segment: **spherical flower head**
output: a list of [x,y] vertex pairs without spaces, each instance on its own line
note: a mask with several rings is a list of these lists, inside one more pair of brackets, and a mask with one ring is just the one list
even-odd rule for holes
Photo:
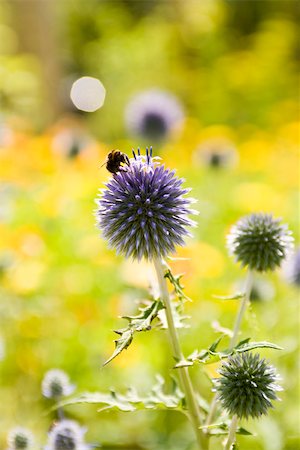
[[9,431],[7,439],[8,446],[8,450],[29,450],[32,448],[34,440],[33,437],[32,433],[27,429],[22,427],[16,427],[12,429]]
[[282,262],[286,257],[293,244],[293,239],[290,232],[285,224],[281,224],[280,219],[276,219],[270,214],[259,213],[249,215],[239,220],[232,228],[227,238],[227,242],[230,253],[234,255],[236,260],[240,262],[242,266],[248,266],[250,269],[262,272],[269,270],[273,270],[281,265]]
[[63,371],[59,369],[50,369],[45,375],[42,382],[42,392],[44,396],[48,398],[57,399],[62,396],[66,396],[71,394],[74,390],[74,385],[70,384],[69,376]]
[[130,133],[152,140],[159,140],[164,138],[176,127],[178,127],[182,124],[184,116],[182,108],[175,96],[167,92],[156,89],[152,89],[143,92],[135,96],[128,104],[125,113],[125,119],[127,127]]
[[118,253],[139,260],[143,257],[148,260],[152,260],[157,257],[162,257],[174,252],[176,245],[184,245],[184,237],[188,235],[187,227],[195,224],[187,216],[196,212],[189,208],[194,199],[184,197],[190,191],[181,187],[183,180],[175,177],[175,172],[168,169],[156,162],[156,158],[152,158],[152,148],[142,157],[139,152],[131,159],[129,166],[113,175],[112,179],[106,184],[107,188],[102,193],[101,197],[97,200],[98,208],[96,212],[97,224],[102,231],[104,238],[108,240],[111,247],[116,249]]
[[276,393],[282,388],[276,384],[278,376],[274,367],[268,364],[265,360],[260,358],[259,354],[244,353],[232,356],[224,363],[219,371],[221,377],[214,380],[216,387],[217,397],[223,407],[231,415],[236,415],[240,418],[255,418],[268,413],[267,411],[272,405],[272,401],[278,399]]
[[81,427],[78,423],[72,420],[65,419],[59,422],[55,425],[49,433],[47,447],[46,445],[45,450],[89,450],[89,445],[84,442],[84,436],[86,429]]

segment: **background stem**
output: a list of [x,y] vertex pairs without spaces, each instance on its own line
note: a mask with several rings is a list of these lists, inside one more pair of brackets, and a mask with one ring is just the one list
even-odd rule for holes
[[244,292],[245,294],[242,300],[239,311],[237,315],[234,327],[233,334],[232,338],[231,339],[229,348],[230,350],[236,345],[241,324],[242,320],[243,317],[250,299],[250,296],[253,283],[253,272],[249,269],[248,269],[245,283],[245,287]]
[[235,435],[237,427],[238,418],[235,414],[232,418],[230,426],[229,431],[228,437],[225,445],[224,450],[230,450],[232,444],[234,443],[235,439]]
[[[208,439],[207,437],[200,428],[202,424],[199,407],[197,402],[196,395],[194,391],[187,367],[177,368],[179,374],[182,388],[185,394],[186,404],[190,420],[193,426],[197,439],[199,450],[208,450]],[[166,317],[168,325],[168,330],[174,357],[178,361],[183,360],[183,354],[180,345],[176,328],[174,323],[169,294],[166,281],[164,274],[165,273],[162,261],[155,257],[154,264],[159,286],[161,299],[165,307]]]
[[[241,323],[249,301],[252,287],[253,283],[253,271],[248,269],[245,282],[244,294],[245,294],[241,302],[239,310],[236,319],[234,327],[233,334],[230,341],[229,350],[230,350],[236,345],[241,324]],[[217,395],[215,394],[213,398],[208,416],[205,425],[208,426],[212,423],[217,407]]]

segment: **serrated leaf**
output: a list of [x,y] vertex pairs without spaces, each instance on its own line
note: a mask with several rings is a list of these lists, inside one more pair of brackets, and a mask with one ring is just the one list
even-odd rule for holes
[[146,331],[150,331],[152,322],[157,316],[159,311],[164,308],[162,302],[159,300],[153,300],[152,302],[148,302],[146,306],[139,309],[140,313],[135,316],[123,316],[124,319],[128,320],[128,326],[119,330],[114,331],[121,337],[115,340],[115,349],[113,353],[109,359],[104,362],[103,366],[106,365],[116,357],[124,350],[128,348],[132,341],[134,336],[134,332]]
[[272,343],[266,341],[258,342],[254,342],[250,343],[250,338],[245,339],[241,341],[232,349],[226,349],[222,351],[215,351],[219,343],[224,336],[222,336],[211,345],[209,349],[204,349],[200,351],[195,351],[184,360],[180,361],[176,364],[175,368],[183,367],[192,365],[196,362],[204,364],[211,364],[217,362],[221,360],[229,357],[236,353],[241,353],[253,350],[259,348],[270,348],[278,350],[282,350],[282,348]]
[[[175,328],[179,329],[180,328],[189,328],[189,323],[188,325],[185,321],[190,318],[189,316],[185,315],[183,315],[181,311],[182,309],[182,304],[178,302],[174,302],[173,300],[170,301],[173,318]],[[158,318],[160,322],[160,327],[163,329],[168,329],[168,325],[166,316],[165,311],[165,309],[163,309],[158,312]]]
[[[207,425],[203,425],[200,429],[207,430],[208,434],[211,435],[216,436],[227,435],[229,431],[230,423],[228,420],[227,422],[223,422],[214,424]],[[242,427],[238,427],[236,431],[236,434],[245,435],[252,435],[252,433]]]
[[135,331],[149,331],[151,328],[151,323],[157,315],[158,311],[164,308],[163,303],[159,300],[154,300],[143,308],[140,308],[140,313],[136,316],[122,316],[122,318],[127,319],[129,322],[129,327]]
[[233,348],[237,349],[245,345],[246,344],[248,344],[251,338],[246,338],[242,340],[238,342],[238,344]]
[[212,344],[211,345],[209,348],[210,353],[211,352],[215,352],[220,342],[224,337],[224,335],[221,336]]
[[170,394],[165,392],[165,381],[162,376],[157,376],[157,381],[148,395],[141,396],[135,389],[131,388],[127,390],[124,395],[113,391],[108,394],[98,392],[94,393],[85,393],[81,395],[64,401],[55,406],[58,407],[82,403],[103,405],[96,411],[100,412],[106,410],[116,410],[126,412],[130,412],[144,409],[172,409],[184,412],[184,407],[183,403],[184,395],[177,384],[176,380],[172,379],[172,385]]
[[264,341],[260,342],[257,342],[247,343],[243,345],[239,346],[236,346],[233,350],[237,353],[241,353],[253,350],[259,348],[269,348],[279,350],[283,350],[283,348],[273,343],[267,342],[268,341]]
[[249,431],[242,427],[238,427],[236,431],[236,434],[243,435],[253,435],[253,433],[249,432]]
[[168,279],[173,286],[176,294],[179,300],[181,301],[188,300],[186,301],[191,301],[191,299],[183,292],[184,287],[181,283],[181,281],[180,281],[183,275],[184,274],[175,275],[174,276],[169,268],[165,273],[164,277]]
[[126,331],[120,331],[122,330],[114,331],[118,334],[122,334],[120,338],[114,341],[115,343],[115,349],[113,353],[110,358],[103,363],[103,366],[105,366],[123,351],[123,350],[128,348],[131,343],[133,339],[133,330],[129,329],[123,329]]
[[193,365],[194,364],[193,361],[189,361],[185,359],[181,359],[183,360],[178,361],[174,367],[175,368],[177,369],[178,368],[188,367]]

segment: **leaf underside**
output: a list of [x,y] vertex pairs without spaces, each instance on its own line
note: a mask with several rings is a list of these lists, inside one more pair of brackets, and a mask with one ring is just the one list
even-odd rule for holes
[[172,409],[178,411],[185,412],[184,401],[184,395],[180,389],[175,379],[172,378],[172,385],[169,393],[165,393],[165,380],[159,374],[156,378],[156,383],[151,390],[149,394],[145,395],[140,395],[134,388],[130,388],[123,394],[112,391],[109,393],[102,393],[98,392],[92,393],[84,393],[76,397],[67,400],[55,406],[56,408],[69,405],[80,404],[96,404],[101,405],[97,412],[100,412],[106,410],[113,410],[127,412],[132,412],[138,410],[167,409]]

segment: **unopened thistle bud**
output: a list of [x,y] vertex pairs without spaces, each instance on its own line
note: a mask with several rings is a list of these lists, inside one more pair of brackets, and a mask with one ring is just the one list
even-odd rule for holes
[[8,450],[29,450],[33,447],[33,443],[34,441],[32,433],[27,429],[22,427],[14,427],[8,434],[7,440],[8,446]]
[[276,383],[278,376],[274,367],[269,364],[257,354],[244,353],[230,357],[223,364],[219,370],[220,378],[215,379],[216,390],[218,398],[223,408],[231,415],[236,415],[240,418],[255,418],[268,413],[267,411],[272,405],[272,400],[278,400],[276,392],[282,389]]
[[70,383],[69,376],[63,371],[59,369],[50,369],[45,375],[42,382],[42,392],[44,396],[48,398],[57,399],[63,396],[70,395],[74,390],[74,385]]
[[246,266],[253,270],[261,272],[274,269],[280,266],[282,262],[286,257],[293,244],[293,238],[286,224],[280,224],[280,219],[274,219],[272,215],[268,214],[259,213],[257,214],[252,214],[241,219],[232,227],[227,238],[228,247],[230,252],[242,266]]
[[102,191],[101,197],[97,200],[98,208],[96,212],[97,224],[102,231],[104,238],[108,240],[111,247],[116,249],[118,253],[139,260],[143,258],[150,260],[156,257],[163,257],[174,252],[176,245],[184,246],[184,237],[188,235],[187,227],[195,225],[188,216],[196,212],[189,208],[194,199],[184,197],[190,191],[181,187],[183,180],[176,177],[174,172],[159,164],[152,156],[152,149],[147,150],[146,156],[136,155],[129,160],[130,164],[120,169],[107,184],[106,189]]

